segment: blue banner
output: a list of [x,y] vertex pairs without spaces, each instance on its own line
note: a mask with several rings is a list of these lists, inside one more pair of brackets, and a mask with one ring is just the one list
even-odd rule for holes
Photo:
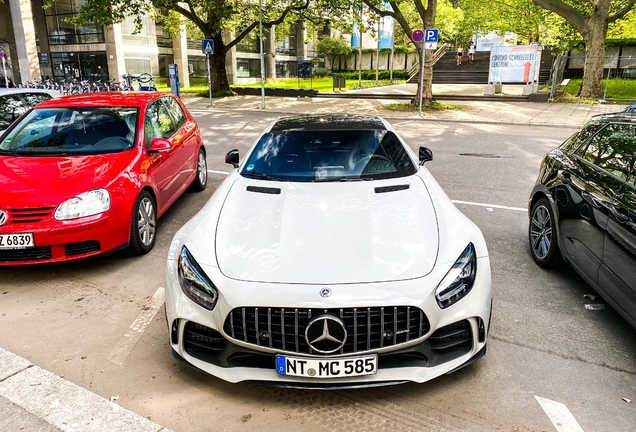
[[354,23],[352,24],[351,43],[351,47],[354,48],[358,48],[360,45],[360,28],[358,24]]
[[[387,16],[382,17],[380,27],[380,49],[386,48],[391,49],[393,45],[394,25],[394,21],[393,17]],[[384,2],[384,10],[392,11],[391,5],[387,2]]]

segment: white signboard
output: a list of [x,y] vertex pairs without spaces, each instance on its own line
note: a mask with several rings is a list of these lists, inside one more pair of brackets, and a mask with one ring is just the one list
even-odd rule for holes
[[538,80],[541,50],[539,45],[526,45],[522,46],[500,46],[492,47],[490,56],[489,79],[489,83],[530,83]]

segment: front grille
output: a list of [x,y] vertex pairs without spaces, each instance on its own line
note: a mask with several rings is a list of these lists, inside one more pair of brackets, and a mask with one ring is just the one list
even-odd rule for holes
[[8,209],[9,219],[9,223],[36,223],[41,221],[44,219],[52,217],[55,207],[42,207],[38,208],[12,209]]
[[337,315],[345,324],[347,336],[344,346],[338,351],[341,355],[396,346],[421,337],[429,331],[430,325],[426,316],[419,308],[406,306],[386,307],[328,309],[314,309],[300,308],[296,309],[247,307],[234,309],[227,317],[224,326],[224,332],[236,340],[251,344],[289,352],[305,354],[316,354],[308,345],[305,339],[305,329],[312,316],[324,314]]
[[441,351],[453,349],[470,349],[472,346],[472,330],[469,321],[463,320],[438,329],[428,338],[432,351]]
[[9,262],[30,261],[50,259],[52,255],[50,246],[41,246],[37,247],[25,249],[5,250],[0,250],[0,262]]
[[85,242],[71,243],[65,245],[65,252],[67,256],[80,255],[98,251],[100,250],[100,246],[99,242],[95,241],[83,241]]

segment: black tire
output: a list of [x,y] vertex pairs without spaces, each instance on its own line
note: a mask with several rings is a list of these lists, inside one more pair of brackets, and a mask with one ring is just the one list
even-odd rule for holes
[[206,156],[205,151],[201,148],[198,153],[197,160],[197,170],[195,178],[192,183],[189,189],[192,191],[199,192],[205,190],[207,185],[207,167]]
[[555,268],[560,266],[564,263],[557,240],[556,223],[550,202],[545,198],[541,198],[533,205],[530,217],[528,235],[530,250],[533,258],[538,265],[545,268]]
[[129,250],[133,255],[142,255],[148,253],[154,246],[156,238],[156,224],[157,220],[156,205],[154,199],[146,190],[140,192],[136,202],[132,216]]

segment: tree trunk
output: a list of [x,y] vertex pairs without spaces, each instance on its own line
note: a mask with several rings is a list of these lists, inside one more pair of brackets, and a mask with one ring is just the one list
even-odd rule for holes
[[210,56],[211,81],[212,85],[212,92],[215,93],[221,91],[229,91],[230,89],[226,71],[226,58],[227,50],[220,33],[213,36],[214,44],[214,54]]
[[588,21],[588,28],[584,35],[586,55],[585,57],[584,72],[581,91],[581,97],[590,98],[601,98],[603,95],[603,88],[602,83],[605,58],[605,39],[608,26],[605,17],[599,18]]

